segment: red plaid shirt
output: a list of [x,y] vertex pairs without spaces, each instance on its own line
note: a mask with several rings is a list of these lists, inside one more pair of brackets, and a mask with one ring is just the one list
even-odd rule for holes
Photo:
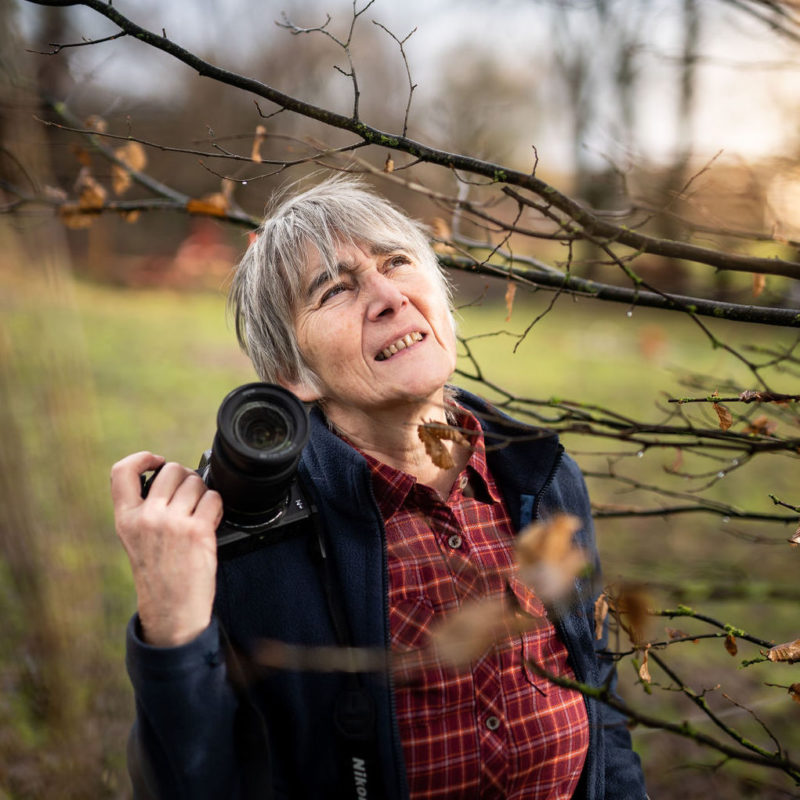
[[[558,687],[535,675],[525,664],[530,660],[555,673],[573,677],[566,650],[546,616],[542,603],[515,575],[513,552],[514,531],[507,509],[488,470],[480,425],[469,413],[459,424],[474,431],[472,456],[444,502],[432,488],[418,483],[414,477],[369,458],[376,498],[385,521],[388,549],[390,621],[392,650],[395,660],[395,700],[411,795],[414,800],[438,798],[505,798],[509,800],[566,800],[572,797],[585,759],[589,737],[585,705],[580,693]],[[463,670],[433,660],[427,651],[431,625],[471,600],[489,597],[505,597],[518,612],[541,618],[533,630],[498,641]]]

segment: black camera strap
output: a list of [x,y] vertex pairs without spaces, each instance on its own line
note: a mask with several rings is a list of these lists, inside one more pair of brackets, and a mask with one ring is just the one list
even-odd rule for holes
[[[379,762],[376,728],[376,712],[374,699],[366,687],[363,674],[352,672],[347,675],[346,686],[336,699],[334,714],[340,777],[340,785],[336,797],[374,800],[381,797],[380,783],[377,779]],[[353,647],[353,639],[343,606],[341,593],[336,591],[335,581],[325,544],[324,535],[318,519],[315,514],[312,547],[319,569],[323,590],[338,643],[343,647]]]

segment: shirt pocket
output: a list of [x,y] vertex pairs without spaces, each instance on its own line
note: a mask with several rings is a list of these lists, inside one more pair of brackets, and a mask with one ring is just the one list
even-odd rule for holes
[[515,575],[508,580],[509,597],[517,617],[517,621],[524,630],[518,635],[517,643],[522,670],[528,682],[541,694],[546,696],[553,685],[547,678],[537,673],[531,666],[532,661],[546,670],[555,672],[550,653],[549,643],[551,638],[556,635],[552,625],[547,617],[543,603],[528,586]]
[[443,713],[458,709],[466,702],[472,702],[473,688],[471,671],[460,671],[437,660],[431,644],[431,628],[434,622],[435,612],[432,602],[425,595],[398,599],[390,609],[391,650],[395,697],[398,716],[416,724],[426,724],[433,717],[440,717]]

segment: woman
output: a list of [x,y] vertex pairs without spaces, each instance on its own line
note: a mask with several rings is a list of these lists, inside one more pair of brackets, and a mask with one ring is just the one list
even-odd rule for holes
[[[128,632],[128,667],[137,696],[137,720],[129,751],[134,784],[140,797],[237,797],[273,791],[275,797],[643,798],[642,775],[622,718],[601,705],[540,678],[529,663],[596,686],[611,678],[614,664],[596,658],[592,619],[598,572],[588,501],[580,473],[553,436],[501,417],[476,398],[445,386],[457,362],[449,290],[420,226],[356,181],[339,178],[278,203],[239,265],[231,294],[239,338],[262,380],[281,384],[313,407],[311,436],[298,475],[319,510],[323,533],[293,538],[217,565],[215,533],[222,514],[221,500],[192,471],[173,463],[164,466],[145,500],[139,496],[139,474],[162,465],[164,459],[142,452],[121,460],[111,472],[118,533],[131,559],[139,609]],[[515,576],[513,537],[527,522],[563,511],[582,519],[575,540],[595,569],[558,608],[548,608]],[[431,630],[467,604],[495,597],[528,621],[521,634],[509,631],[463,666],[431,655]],[[350,674],[309,669],[251,670],[264,640],[309,647],[339,645],[391,649],[394,668]],[[450,461],[435,465],[417,433],[421,422],[454,423],[462,434],[444,442]],[[507,443],[486,454],[485,438]]]

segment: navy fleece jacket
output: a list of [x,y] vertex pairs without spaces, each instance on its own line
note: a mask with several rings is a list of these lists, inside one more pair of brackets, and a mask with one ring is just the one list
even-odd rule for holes
[[[329,798],[343,796],[340,741],[334,733],[334,704],[348,685],[347,675],[286,669],[248,673],[248,654],[259,640],[269,639],[304,645],[335,645],[337,640],[311,534],[289,538],[219,565],[214,620],[198,638],[182,647],[161,649],[143,643],[135,616],[128,628],[127,667],[135,691],[137,716],[129,743],[129,768],[138,800],[234,800],[252,797]],[[555,434],[510,420],[468,393],[460,392],[456,400],[479,416],[489,445],[488,462],[518,530],[534,519],[565,510],[584,522],[575,539],[595,569],[591,576],[575,580],[575,592],[552,614],[578,680],[597,687],[613,675],[613,661],[596,656],[606,642],[594,638],[593,608],[599,585],[599,566],[587,493],[580,470],[563,452]],[[387,571],[383,524],[372,492],[370,472],[363,458],[329,430],[319,412],[311,412],[312,435],[301,460],[299,475],[319,510],[339,605],[346,617],[354,646],[381,648],[389,647]],[[575,798],[582,800],[642,800],[646,798],[639,758],[632,750],[624,718],[600,702],[586,700],[591,743]],[[391,678],[380,672],[361,676],[375,708],[374,740],[378,763],[368,776],[367,797],[400,800],[408,797],[402,750],[393,709]]]

